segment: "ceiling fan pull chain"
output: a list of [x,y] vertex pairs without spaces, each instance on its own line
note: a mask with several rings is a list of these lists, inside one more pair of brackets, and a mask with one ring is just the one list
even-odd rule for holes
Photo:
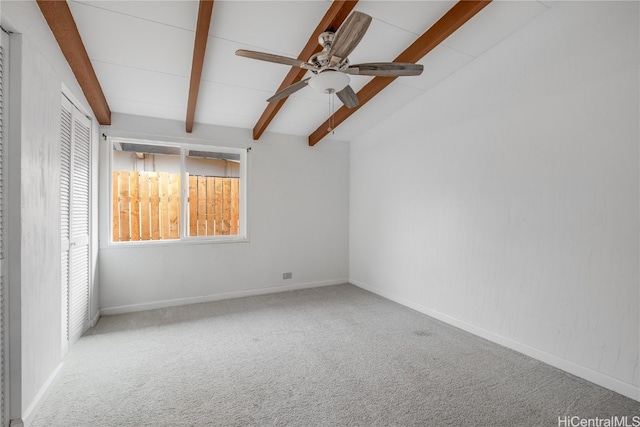
[[329,96],[330,100],[329,101],[329,130],[331,131],[331,135],[335,135],[336,131],[334,127],[335,119],[333,116],[333,112],[334,114],[336,110],[336,96],[335,92],[330,95]]
[[335,93],[332,93],[330,99],[331,106],[330,107],[330,120],[332,132],[332,135],[335,135],[334,123],[334,119],[333,115],[335,110]]
[[333,122],[332,118],[333,114],[333,100],[334,94],[333,93],[329,94],[329,116],[327,132],[333,132]]

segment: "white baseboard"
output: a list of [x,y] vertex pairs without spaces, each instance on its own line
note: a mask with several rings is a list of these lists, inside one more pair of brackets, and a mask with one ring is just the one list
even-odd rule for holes
[[[23,413],[22,419],[24,427],[29,427],[42,404],[43,404],[51,390],[51,386],[56,379],[63,365],[64,364],[60,363],[53,372],[42,387],[34,398],[32,402]],[[12,420],[12,424],[13,422],[19,420]]]
[[127,313],[169,307],[216,301],[235,298],[268,294],[288,291],[343,284],[348,282],[347,278],[326,281],[295,284],[286,286],[270,287],[244,291],[232,292],[195,297],[182,298],[145,303],[103,308],[99,309],[102,315],[110,315]]
[[476,326],[453,317],[389,293],[355,280],[348,281],[361,288],[393,301],[468,332],[538,360],[574,375],[640,402],[640,387],[622,381],[586,367],[538,349]]

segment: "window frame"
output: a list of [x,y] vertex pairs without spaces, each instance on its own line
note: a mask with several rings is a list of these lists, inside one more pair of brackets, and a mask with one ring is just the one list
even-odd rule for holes
[[[114,162],[113,155],[114,151],[113,146],[117,143],[125,143],[149,145],[180,149],[180,174],[181,178],[180,193],[180,210],[179,239],[170,239],[128,241],[116,242],[109,231],[113,229],[113,202],[112,197],[108,196],[108,245],[129,247],[133,246],[156,245],[195,244],[226,243],[248,242],[247,211],[247,181],[248,149],[202,144],[171,141],[166,141],[121,137],[106,137],[109,152],[108,159],[108,175],[107,179],[108,185],[107,189],[109,196],[113,190],[113,168]],[[190,150],[204,151],[218,153],[236,154],[240,156],[239,175],[240,185],[239,198],[239,233],[235,235],[193,236],[188,236],[188,215],[189,207],[188,202],[189,192],[186,165],[186,159]]]

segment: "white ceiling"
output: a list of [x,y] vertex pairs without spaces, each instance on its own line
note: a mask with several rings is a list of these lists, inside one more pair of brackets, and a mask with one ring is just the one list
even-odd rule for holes
[[[198,1],[182,0],[103,1],[71,0],[69,5],[111,110],[116,112],[185,121],[198,5]],[[251,49],[293,57],[297,57],[330,5],[330,1],[306,0],[266,1],[215,0],[195,118],[196,123],[204,123],[252,129],[267,106],[266,99],[275,93],[290,67],[235,56],[236,49]],[[420,77],[400,77],[336,129],[332,139],[350,141],[401,107],[422,94],[551,7],[553,0],[539,1],[494,1],[419,62],[426,68]],[[349,58],[351,63],[391,61],[451,8],[456,1],[408,1],[360,0],[354,8],[372,16],[373,20],[364,38]],[[316,93],[308,87],[291,96],[270,125],[268,131],[307,136],[329,117],[329,96]],[[351,85],[357,92],[372,78],[351,75]],[[335,98],[336,109],[342,105]]]

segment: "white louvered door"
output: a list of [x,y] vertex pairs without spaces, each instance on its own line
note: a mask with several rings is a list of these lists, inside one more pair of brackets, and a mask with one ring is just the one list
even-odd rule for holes
[[5,93],[6,81],[5,76],[8,40],[8,36],[4,31],[0,30],[0,138],[0,425],[4,426],[6,423],[6,391],[7,383],[5,373],[5,352],[6,350],[5,341],[7,337],[6,332],[6,324],[5,319],[6,313],[5,306],[7,294],[5,289],[6,283],[5,277],[4,223],[5,214],[4,209],[4,166],[5,158],[4,145],[6,132],[5,109],[5,104],[6,100]]
[[69,328],[70,342],[72,343],[84,333],[89,327],[89,231],[90,217],[89,213],[90,179],[90,137],[91,121],[74,108],[72,139],[72,153],[70,237],[69,270],[70,274],[69,289]]
[[62,329],[62,355],[67,353],[69,342],[69,255],[70,231],[70,185],[71,163],[71,148],[72,118],[73,106],[63,95],[62,99],[61,120],[61,185],[60,189],[61,201],[61,297],[62,306],[61,309],[62,317],[61,321]]
[[89,258],[90,196],[90,137],[91,122],[64,97],[61,116],[61,221],[62,249],[61,261],[62,273],[63,352],[89,328],[89,298],[90,268]]

